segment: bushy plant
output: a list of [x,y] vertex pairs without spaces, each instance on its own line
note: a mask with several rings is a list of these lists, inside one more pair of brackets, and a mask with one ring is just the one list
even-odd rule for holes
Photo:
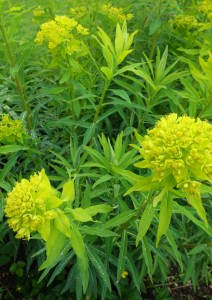
[[[25,298],[48,299],[151,299],[175,299],[174,283],[184,286],[191,282],[194,292],[201,297],[209,295],[207,289],[211,282],[210,268],[211,260],[211,222],[212,140],[210,119],[212,110],[211,101],[211,4],[207,1],[144,1],[140,3],[130,0],[124,1],[70,1],[66,0],[32,1],[0,1],[0,34],[2,62],[0,66],[0,165],[0,265],[11,286],[0,276],[0,296],[13,299],[18,295]],[[203,285],[202,293],[197,289]]]

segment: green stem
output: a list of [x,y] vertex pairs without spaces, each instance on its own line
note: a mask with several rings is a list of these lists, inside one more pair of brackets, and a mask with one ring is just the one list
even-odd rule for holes
[[93,120],[93,124],[97,124],[96,123],[98,119],[99,114],[103,104],[105,97],[107,91],[110,84],[111,80],[109,81],[105,81],[105,84],[101,95],[100,100],[97,107]]
[[152,60],[152,58],[153,58],[156,46],[159,34],[159,30],[157,30],[154,34],[152,40],[151,51],[149,57],[150,60]]
[[[18,75],[18,72],[15,72],[14,77],[17,90],[21,100],[21,104],[23,111],[27,112],[26,113],[26,116],[27,128],[29,132],[32,130],[31,113],[30,106],[29,108],[28,98],[24,91],[24,90]],[[0,29],[2,33],[3,39],[5,43],[8,54],[9,61],[12,68],[15,69],[16,65],[16,63],[14,55],[8,39],[6,31],[3,23],[1,17],[0,19]]]

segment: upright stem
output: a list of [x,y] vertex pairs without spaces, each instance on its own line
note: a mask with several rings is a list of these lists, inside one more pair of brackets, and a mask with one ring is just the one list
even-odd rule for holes
[[93,124],[97,124],[96,123],[98,119],[99,114],[105,98],[106,93],[111,81],[106,81],[101,95],[100,100],[98,104],[97,109],[94,116],[93,120]]
[[[17,90],[21,100],[21,105],[24,112],[25,110],[26,114],[26,119],[28,131],[31,131],[32,129],[31,115],[31,111],[29,106],[28,99],[27,95],[25,93],[17,72],[15,72],[14,77]],[[14,55],[8,39],[6,31],[3,23],[1,17],[0,19],[0,29],[2,33],[3,39],[5,43],[8,54],[9,61],[12,68],[14,68],[16,67],[16,63]]]
[[154,34],[152,38],[151,50],[150,52],[149,59],[151,60],[153,57],[155,50],[159,34],[159,28]]

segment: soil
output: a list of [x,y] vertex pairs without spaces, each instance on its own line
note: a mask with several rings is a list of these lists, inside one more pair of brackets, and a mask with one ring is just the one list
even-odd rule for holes
[[[176,282],[172,282],[165,285],[165,286],[169,293],[169,296],[164,296],[160,293],[165,287],[161,285],[155,285],[154,287],[147,289],[147,293],[145,295],[141,295],[141,299],[150,300],[212,300],[212,285],[206,286],[202,285],[195,291],[194,291],[191,283],[184,285]],[[26,281],[30,282],[34,279],[29,276],[26,278],[19,278],[14,274],[10,273],[7,268],[7,266],[0,266],[0,300],[37,300],[39,297],[26,296],[26,290],[24,293],[23,289],[26,285]],[[48,293],[48,290],[43,286],[40,291],[43,295],[42,290]],[[59,299],[69,299],[65,296]],[[157,297],[154,292],[158,290]],[[31,288],[27,284],[27,289]],[[30,289],[29,291],[30,295],[31,293]],[[45,299],[45,295],[44,298],[41,299]]]

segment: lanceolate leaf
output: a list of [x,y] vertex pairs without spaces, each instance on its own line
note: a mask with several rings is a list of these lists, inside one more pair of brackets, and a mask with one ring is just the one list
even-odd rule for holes
[[168,230],[166,234],[165,234],[169,243],[172,248],[177,261],[178,262],[181,269],[181,272],[183,272],[183,265],[180,253],[177,249],[177,245],[172,234],[171,230]]
[[0,154],[9,154],[7,153],[17,152],[21,150],[26,150],[29,148],[22,146],[16,145],[12,144],[14,145],[10,145],[0,146]]
[[103,281],[105,283],[109,290],[111,290],[111,286],[110,279],[104,264],[101,260],[97,253],[96,252],[93,248],[91,250],[88,246],[86,247],[89,259]]
[[94,216],[99,213],[108,213],[113,210],[113,208],[107,204],[98,204],[100,205],[95,205],[85,208],[85,210],[90,216]]
[[113,218],[111,219],[102,226],[105,229],[113,228],[118,226],[127,222],[137,214],[137,212],[132,212],[130,209],[129,211],[123,212],[119,214]]
[[181,206],[176,202],[173,203],[174,213],[179,213],[184,215],[199,227],[203,230],[210,236],[212,236],[212,230],[211,228],[207,228],[204,223],[199,220],[195,217],[194,216],[186,207]]
[[87,287],[89,278],[88,267],[88,261],[87,254],[85,249],[85,245],[83,239],[83,238],[77,227],[73,222],[71,225],[71,234],[70,238],[71,244],[75,253],[77,257],[78,265],[80,270],[81,278],[82,276],[83,289],[85,293]]
[[69,180],[64,184],[63,188],[61,198],[63,201],[69,201],[69,205],[70,204],[74,201],[75,195],[74,182],[73,180]]
[[152,258],[150,249],[147,238],[145,235],[142,240],[142,251],[144,258],[147,268],[150,279],[152,280],[152,275],[153,269]]
[[70,222],[68,218],[65,214],[61,209],[56,209],[57,215],[58,216],[54,219],[54,223],[57,229],[61,232],[66,236],[69,237],[71,236],[70,223]]
[[128,241],[127,236],[127,232],[125,229],[122,234],[122,236],[120,246],[119,256],[118,260],[117,275],[117,281],[119,281],[121,277],[122,273],[125,269],[125,263],[127,252],[127,247]]
[[149,228],[154,216],[154,214],[155,208],[154,208],[152,203],[148,202],[150,203],[147,203],[146,207],[141,218],[139,225],[138,234],[136,240],[136,247],[141,239],[144,237],[146,233]]
[[69,210],[74,220],[76,220],[82,222],[92,221],[92,218],[86,210],[80,207],[77,207],[79,208]]
[[114,232],[106,229],[102,229],[102,228],[96,226],[94,227],[83,225],[85,226],[82,226],[78,229],[83,233],[85,233],[89,235],[104,237],[118,236],[119,235]]
[[42,270],[51,266],[54,266],[55,262],[64,246],[66,241],[66,236],[58,230],[54,224],[51,224],[51,227],[49,237],[46,243],[47,258],[44,263],[40,266],[39,270]]
[[156,247],[158,246],[161,236],[167,232],[170,223],[172,212],[173,201],[172,199],[169,195],[168,192],[161,201],[160,210],[159,221],[159,225],[156,240]]

